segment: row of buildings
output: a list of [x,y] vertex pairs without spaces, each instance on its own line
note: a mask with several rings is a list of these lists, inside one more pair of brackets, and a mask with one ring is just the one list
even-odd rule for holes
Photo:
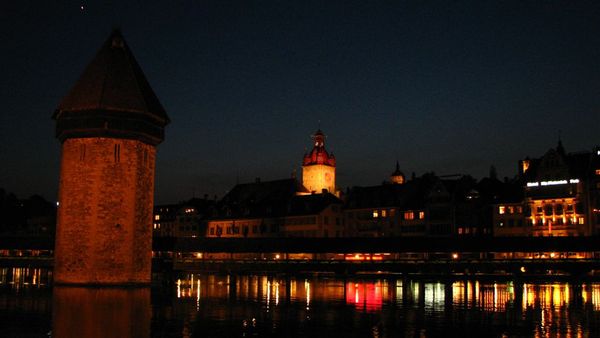
[[593,152],[566,153],[560,140],[557,147],[549,149],[542,157],[519,160],[519,172],[515,178],[499,181],[492,169],[489,176],[478,181],[469,176],[437,176],[431,173],[407,179],[396,163],[396,169],[383,184],[375,186],[350,188],[342,192],[335,185],[336,158],[325,149],[325,136],[319,129],[313,136],[313,150],[303,156],[302,181],[293,178],[270,181],[238,184],[220,200],[196,199],[180,204],[154,207],[154,236],[185,237],[243,238],[264,237],[379,237],[424,236],[448,237],[459,236],[589,236],[600,233],[600,149]]

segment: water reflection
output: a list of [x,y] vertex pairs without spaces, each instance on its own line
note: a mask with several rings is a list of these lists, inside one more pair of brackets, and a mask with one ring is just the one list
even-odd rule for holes
[[370,312],[380,310],[383,303],[383,295],[381,294],[387,292],[387,283],[382,283],[381,281],[374,282],[354,282],[346,283],[346,304],[353,304],[358,309]]
[[63,338],[88,337],[92,338],[109,337],[150,337],[151,308],[150,303],[150,288],[131,288],[125,289],[113,288],[68,287],[54,286],[53,294],[52,337]]
[[441,282],[405,279],[374,279],[301,278],[269,276],[247,276],[189,275],[179,280],[177,295],[182,303],[195,297],[196,323],[187,322],[189,332],[207,332],[206,327],[219,326],[219,332],[228,334],[279,335],[291,329],[295,332],[313,332],[315,327],[350,336],[394,336],[393,332],[400,330],[410,336],[448,336],[454,330],[455,334],[511,336],[539,337],[569,335],[587,335],[600,334],[597,328],[600,323],[600,283],[574,285],[567,283],[551,283],[487,282],[475,280],[465,280]]
[[53,337],[221,337],[225,336],[242,337],[305,336],[386,337],[402,336],[417,337],[473,336],[519,337],[600,336],[600,283],[570,283],[469,280],[435,281],[404,278],[336,278],[324,276],[246,275],[188,274],[175,277],[167,276],[163,286],[150,289],[116,289],[51,287],[51,275],[42,269],[0,269],[0,323],[0,337],[45,337],[50,330]]
[[0,285],[9,285],[16,289],[28,286],[42,287],[48,285],[51,279],[52,275],[50,270],[38,268],[20,268],[14,267],[12,268],[0,268]]

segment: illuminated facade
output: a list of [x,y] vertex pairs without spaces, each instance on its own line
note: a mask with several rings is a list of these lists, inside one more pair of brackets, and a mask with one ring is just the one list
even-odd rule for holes
[[533,159],[527,158],[519,162],[519,177],[523,188],[524,196],[522,203],[511,204],[503,203],[495,206],[495,236],[590,236],[598,233],[600,222],[598,211],[600,204],[599,192],[600,164],[598,151],[590,152],[566,153],[560,140],[558,146],[547,151],[541,158]]
[[302,167],[302,181],[305,188],[311,193],[317,193],[328,192],[338,196],[340,196],[336,189],[336,161],[333,153],[330,154],[326,151],[324,142],[325,140],[325,136],[321,130],[319,130],[312,136],[314,143],[313,150],[309,153],[304,155]]
[[169,123],[169,119],[120,33],[114,31],[85,70],[76,84],[60,103],[53,116],[56,121],[56,136],[62,144],[55,254],[54,281],[58,284],[148,284],[150,280],[154,179],[156,146],[164,140],[164,127]]
[[542,158],[530,161],[529,166],[522,174],[526,179],[525,187],[526,201],[529,210],[528,221],[531,225],[532,236],[579,236],[592,235],[597,221],[591,204],[593,200],[597,200],[597,195],[593,191],[593,184],[598,155],[589,152],[566,154],[560,142],[556,149],[550,149]]

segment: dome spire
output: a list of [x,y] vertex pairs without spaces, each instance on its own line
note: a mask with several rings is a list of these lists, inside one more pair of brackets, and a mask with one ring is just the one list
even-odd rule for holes
[[393,184],[402,184],[405,182],[405,178],[404,174],[400,170],[398,159],[396,162],[396,167],[394,172],[390,175],[390,179]]

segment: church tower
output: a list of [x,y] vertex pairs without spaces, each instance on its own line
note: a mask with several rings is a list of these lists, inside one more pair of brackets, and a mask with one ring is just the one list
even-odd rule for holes
[[333,153],[330,154],[326,151],[324,143],[326,137],[320,129],[312,136],[314,144],[312,151],[309,153],[304,155],[302,168],[303,184],[311,193],[320,193],[324,190],[337,195],[335,180],[335,176],[336,162]]
[[405,178],[404,174],[400,170],[398,160],[396,163],[396,168],[394,172],[390,175],[390,179],[392,184],[402,184],[405,182]]
[[151,240],[156,146],[164,140],[164,128],[169,122],[169,118],[149,84],[120,32],[116,29],[102,46],[68,94],[62,100],[52,116],[56,121],[56,136],[61,143],[61,161],[55,254],[54,281],[59,284],[108,285],[149,284],[151,277]]

